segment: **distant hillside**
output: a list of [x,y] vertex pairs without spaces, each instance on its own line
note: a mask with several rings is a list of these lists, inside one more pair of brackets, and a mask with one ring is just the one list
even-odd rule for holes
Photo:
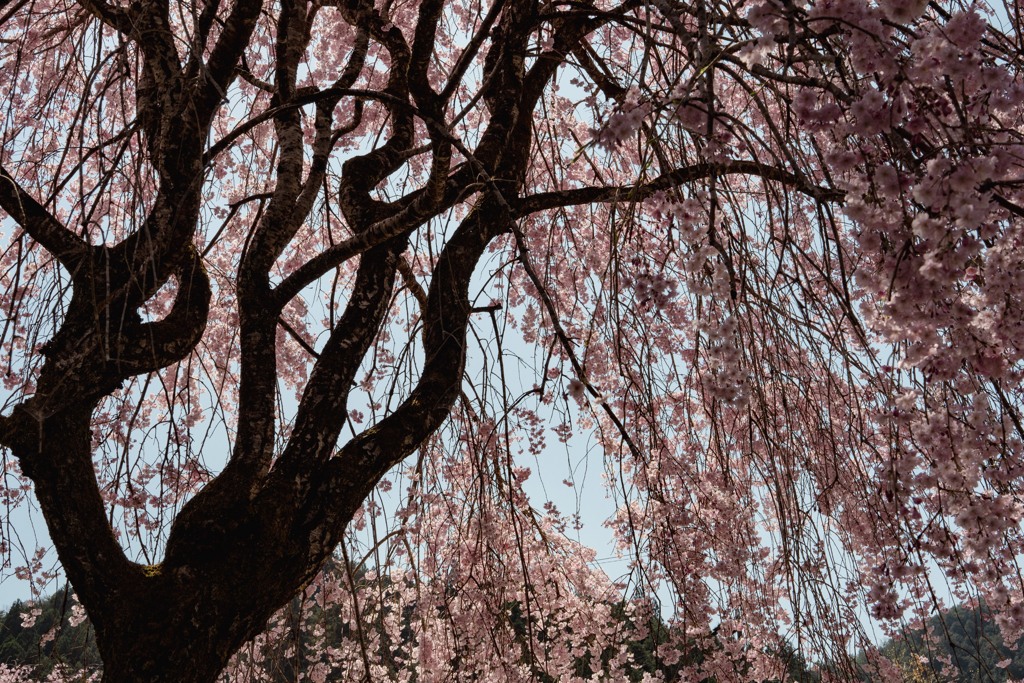
[[30,666],[40,680],[47,675],[58,665],[64,665],[67,669],[75,671],[97,671],[101,665],[92,627],[86,619],[72,626],[72,620],[74,600],[69,590],[65,588],[46,599],[30,605],[17,600],[8,610],[0,612],[0,664],[11,666]]
[[[971,610],[957,607],[928,621],[927,631],[932,635],[926,640],[923,630],[913,630],[884,644],[880,651],[904,671],[908,683],[1005,683],[1009,680],[1024,680],[1024,639],[1018,642],[1014,653],[1003,643],[997,627],[984,610]],[[37,680],[42,680],[59,664],[72,671],[96,672],[102,667],[92,627],[86,618],[72,626],[74,599],[68,590],[62,590],[44,600],[31,605],[18,601],[5,611],[0,611],[0,663],[11,667],[30,666]],[[651,623],[651,636],[630,646],[639,666],[637,674],[659,671],[670,680],[674,678],[672,669],[659,662],[655,654],[658,643],[666,638],[663,625]],[[792,653],[791,670],[788,680],[812,683],[820,678],[797,656]],[[290,680],[293,674],[287,657],[272,657],[279,670],[265,673],[267,680]],[[589,665],[582,661],[580,674],[590,674]],[[331,627],[330,615],[323,615]]]
[[[74,620],[73,595],[65,589],[33,605],[17,601],[6,611],[0,611],[0,679],[5,665],[19,671],[29,666],[28,677],[12,679],[42,681],[58,666],[69,672],[83,672],[81,680],[100,670],[101,664],[92,627],[84,616]],[[269,683],[286,683],[296,680],[296,673],[307,666],[306,654],[310,654],[310,661],[319,661],[319,652],[306,651],[352,635],[347,633],[350,628],[333,609],[323,610],[307,606],[301,616],[307,626],[301,635],[286,633],[284,638],[266,643],[258,664],[253,664],[252,679]],[[672,638],[668,627],[656,616],[652,616],[641,632],[645,635],[627,643],[635,664],[624,683],[638,682],[653,673],[668,681],[679,681],[681,666],[704,657],[697,649],[669,665],[660,656],[664,645]],[[821,678],[807,668],[807,662],[786,647],[778,655],[788,662],[790,671],[785,680],[790,683],[817,683]],[[599,673],[614,652],[610,649],[598,659],[583,658],[577,662],[577,673],[584,679]],[[509,603],[509,621],[517,634],[526,637],[526,623],[518,604]],[[612,614],[627,632],[639,627],[620,606],[613,609]],[[296,622],[302,609],[297,600],[293,600],[287,620]],[[414,645],[409,641],[390,643],[395,652]],[[539,671],[536,679],[542,683],[553,683],[553,678]],[[79,674],[56,676],[59,681],[79,681]],[[321,637],[307,639],[309,629],[319,631]],[[365,626],[373,630],[372,618]]]
[[909,631],[902,637],[887,642],[881,649],[884,655],[898,664],[907,675],[907,680],[916,683],[936,681],[962,683],[1004,683],[1009,680],[1024,680],[1024,638],[1018,641],[1012,651],[1003,641],[998,628],[986,610],[957,607],[929,620],[927,627],[928,639],[922,630]]

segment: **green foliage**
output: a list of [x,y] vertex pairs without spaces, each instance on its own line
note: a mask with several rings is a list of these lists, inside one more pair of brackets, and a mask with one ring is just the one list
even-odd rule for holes
[[776,655],[787,665],[786,683],[820,683],[821,675],[812,664],[791,645],[783,640]]
[[[0,612],[0,663],[12,666],[31,666],[37,679],[42,679],[60,664],[72,671],[95,672],[101,667],[93,629],[87,619],[74,626],[69,623],[74,596],[66,588],[35,604],[16,602],[5,612]],[[262,641],[257,656],[251,663],[260,680],[276,683],[294,682],[310,663],[319,660],[318,649],[352,635],[356,626],[344,619],[337,604],[320,606],[316,600],[306,601],[296,596],[281,614],[283,628],[277,634]],[[645,610],[628,610],[625,601],[612,606],[611,613],[631,658],[628,682],[640,682],[648,674],[659,674],[666,682],[679,681],[682,668],[702,661],[708,651],[695,643],[681,656],[667,663],[664,656],[679,639],[661,617],[656,604]],[[363,621],[359,627],[371,647],[384,647],[388,652],[404,657],[415,644],[412,631],[404,628],[400,642],[389,643],[381,619],[392,610],[401,608],[391,599],[388,578],[379,578],[381,603],[363,612]],[[777,654],[789,664],[785,683],[819,683],[820,677],[809,663],[785,642]],[[530,629],[521,605],[511,602],[506,605],[508,624],[524,645],[524,659],[528,659]],[[608,662],[620,652],[609,647],[598,658],[582,657],[576,661],[576,674],[584,678],[591,678],[608,669]],[[342,561],[332,560],[323,570],[329,575],[345,571]],[[33,624],[23,626],[23,618],[32,610],[39,610]],[[538,681],[550,680],[538,662],[534,670]],[[403,623],[410,618],[412,610],[408,605],[403,608]],[[351,580],[366,582],[362,572],[356,571]],[[536,637],[542,644],[548,636],[541,631]],[[717,648],[722,645],[717,641],[703,647]]]
[[[73,598],[69,588],[65,588],[46,599],[32,604],[17,601],[5,612],[0,612],[0,663],[11,666],[26,665],[32,667],[36,676],[41,679],[50,673],[56,666],[63,665],[73,671],[97,671],[101,663],[92,626],[86,620],[72,627],[69,619],[72,610]],[[26,620],[31,621],[32,610],[38,610],[38,615],[29,626],[24,625]]]
[[[1024,638],[1018,640],[1014,649],[1005,644],[995,622],[986,608],[969,609],[962,607],[956,607],[930,619],[924,629],[907,630],[901,637],[890,640],[881,647],[882,654],[900,667],[911,681],[954,683],[1004,683],[1008,680],[1024,680]],[[1010,662],[1000,669],[999,662]]]

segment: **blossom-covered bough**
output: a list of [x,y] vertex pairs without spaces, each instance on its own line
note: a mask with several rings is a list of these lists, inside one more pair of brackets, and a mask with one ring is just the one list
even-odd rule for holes
[[[311,680],[766,680],[783,676],[795,651],[834,680],[857,676],[848,654],[869,645],[863,624],[898,625],[954,601],[987,606],[1009,643],[1024,633],[1021,382],[1024,347],[1024,95],[1021,18],[1017,4],[843,0],[594,1],[480,0],[207,0],[13,0],[0,6],[0,206],[6,214],[0,278],[5,404],[0,421],[8,509],[25,503],[30,481],[61,565],[94,625],[108,681],[214,681],[230,664],[238,681],[269,670],[253,640],[297,593],[330,617],[296,640],[289,654]],[[575,520],[532,483],[551,469],[545,487],[582,487],[584,462],[601,471],[617,510],[609,523],[630,570],[610,580],[579,541]],[[2,548],[26,576],[40,572],[41,555],[17,562],[15,533],[5,528]],[[866,666],[879,681],[900,671],[869,648]]]

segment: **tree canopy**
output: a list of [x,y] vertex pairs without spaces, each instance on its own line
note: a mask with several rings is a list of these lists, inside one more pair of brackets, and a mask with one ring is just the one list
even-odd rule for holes
[[[892,630],[950,603],[986,607],[1008,644],[1024,633],[1022,542],[1024,326],[1024,37],[1019,3],[900,0],[5,0],[0,3],[0,208],[5,213],[0,267],[5,525],[0,548],[18,576],[46,584],[48,551],[24,545],[13,510],[38,504],[62,570],[93,624],[106,682],[214,681],[295,595],[334,605],[342,622],[305,673],[312,680],[623,680],[638,675],[636,645],[655,622],[657,659],[686,680],[781,680],[800,662],[828,662],[826,678],[859,677],[848,655],[864,646],[876,680],[902,675],[870,642],[868,622]],[[612,500],[608,527],[628,571],[608,577],[578,534],[581,513],[557,502],[571,498]],[[351,570],[326,584],[320,569],[330,557]]]

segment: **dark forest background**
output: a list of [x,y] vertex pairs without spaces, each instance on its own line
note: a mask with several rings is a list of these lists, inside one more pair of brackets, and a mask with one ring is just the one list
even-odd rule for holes
[[[900,667],[909,683],[1003,683],[1024,678],[1024,638],[1013,649],[1003,643],[996,625],[983,608],[971,610],[957,607],[929,620],[932,639],[926,639],[923,630],[910,630],[882,645],[882,653]],[[99,670],[101,663],[92,627],[87,620],[71,626],[73,594],[66,588],[35,604],[18,601],[0,613],[0,662],[9,666],[29,666],[40,681],[57,666],[88,673]],[[658,656],[659,645],[670,640],[668,628],[653,616],[646,637],[629,642],[635,665],[632,678],[638,681],[644,674],[660,672],[668,682],[676,679],[680,665],[668,666]],[[265,680],[280,683],[296,681],[306,659],[306,648],[299,630],[295,635],[267,645],[275,651],[267,653],[261,666]],[[782,643],[779,650],[790,662],[787,683],[818,683],[821,670],[830,667],[828,663],[810,664]],[[305,628],[322,625],[329,643],[332,637],[343,638],[349,626],[326,609],[310,614],[308,605],[303,614]],[[579,675],[590,676],[600,668],[601,663],[581,660],[577,663]],[[850,664],[860,668],[862,681],[870,683],[871,677],[865,667],[866,658],[861,653]],[[526,629],[520,610],[514,605],[509,605],[509,619]],[[628,621],[623,610],[614,610],[626,631],[637,627]],[[41,610],[34,622],[26,626],[24,616],[32,609]],[[289,608],[297,615],[302,608],[296,599]],[[690,661],[701,658],[701,653],[695,648]],[[396,648],[411,647],[414,643],[396,643]]]

